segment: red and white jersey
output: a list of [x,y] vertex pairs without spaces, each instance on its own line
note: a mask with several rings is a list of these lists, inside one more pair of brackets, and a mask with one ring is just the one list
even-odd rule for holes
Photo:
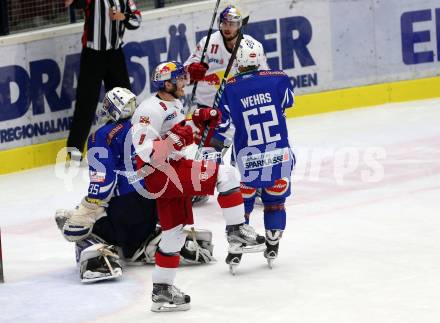
[[185,119],[185,111],[181,101],[176,99],[172,101],[166,101],[162,100],[156,96],[152,96],[142,102],[133,115],[131,120],[132,124],[132,138],[136,154],[146,163],[150,162],[150,158],[153,150],[153,141],[160,138],[163,138],[170,129],[176,124]]
[[[215,95],[220,86],[222,80],[231,55],[231,52],[226,48],[221,31],[216,31],[211,36],[205,56],[204,62],[208,64],[209,68],[203,81],[198,82],[196,94],[196,99],[198,104],[209,106],[213,105]],[[184,64],[186,66],[194,62],[199,62],[207,39],[206,35],[197,45],[195,52],[192,54]],[[262,70],[267,70],[269,69],[265,58],[259,69]],[[229,75],[230,78],[236,74],[236,68],[233,66]],[[249,39],[255,42],[260,43],[249,35],[244,35],[244,39]]]

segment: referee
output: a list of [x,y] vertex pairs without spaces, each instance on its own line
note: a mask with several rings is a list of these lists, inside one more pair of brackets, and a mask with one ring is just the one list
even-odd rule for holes
[[[141,15],[133,0],[65,0],[66,7],[71,5],[77,9],[83,9],[85,19],[82,40],[82,49],[80,61],[80,70],[76,95],[76,102],[70,131],[67,141],[67,147],[75,147],[82,153],[90,131],[99,99],[100,89],[103,80],[106,92],[115,87],[131,88],[124,55],[122,50],[123,38],[125,28],[132,30],[139,28],[141,21]],[[71,158],[77,160],[82,157],[72,152]]]

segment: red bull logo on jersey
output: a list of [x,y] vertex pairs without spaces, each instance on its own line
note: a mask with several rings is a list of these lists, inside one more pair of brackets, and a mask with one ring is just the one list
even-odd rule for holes
[[217,89],[220,85],[222,80],[222,77],[218,74],[220,73],[214,73],[205,76],[204,81],[208,83],[209,85],[213,85],[217,87]]

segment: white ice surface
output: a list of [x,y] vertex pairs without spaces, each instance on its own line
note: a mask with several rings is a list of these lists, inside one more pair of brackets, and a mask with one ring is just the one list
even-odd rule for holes
[[[230,275],[224,261],[226,248],[222,215],[213,197],[205,206],[195,209],[197,227],[211,229],[214,233],[216,264],[181,268],[178,273],[176,285],[192,296],[192,308],[189,312],[156,314],[149,311],[152,266],[132,267],[126,269],[120,281],[86,285],[80,285],[74,259],[73,246],[62,238],[53,220],[55,208],[72,208],[86,192],[87,182],[78,174],[70,187],[56,177],[53,166],[9,175],[0,176],[0,214],[5,282],[0,287],[0,322],[195,322],[398,323],[436,323],[440,321],[440,100],[428,100],[334,113],[288,120],[290,134],[298,159],[294,185],[295,195],[287,201],[288,216],[286,229],[274,268],[270,270],[261,254],[245,255],[235,277]],[[262,208],[256,208],[251,222],[262,232]]]

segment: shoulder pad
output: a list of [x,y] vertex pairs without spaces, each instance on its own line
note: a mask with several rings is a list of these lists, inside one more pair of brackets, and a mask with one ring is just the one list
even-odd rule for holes
[[113,127],[107,135],[107,144],[110,145],[115,135],[119,132],[124,128],[124,125],[121,123],[117,123],[115,127]]

